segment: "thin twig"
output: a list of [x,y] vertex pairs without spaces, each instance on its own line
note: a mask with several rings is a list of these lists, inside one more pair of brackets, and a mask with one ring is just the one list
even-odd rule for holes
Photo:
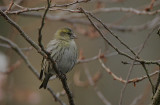
[[95,84],[93,80],[91,75],[90,74],[89,69],[88,71],[87,65],[86,67],[84,63],[83,65],[85,70],[85,73],[88,79],[89,83],[94,89],[97,95],[102,101],[105,105],[111,105],[111,103],[104,97],[103,93],[99,90],[98,89],[98,88]]
[[[139,54],[139,53],[137,53],[134,60],[133,61],[130,67],[126,78],[126,82],[123,87],[120,94],[119,105],[122,105],[122,101],[123,101],[124,94],[127,84],[128,81],[132,72],[134,66],[135,60]],[[140,50],[138,51],[140,52]]]
[[45,23],[44,22],[46,15],[50,7],[51,1],[52,0],[47,0],[47,6],[42,18],[41,25],[39,29],[39,33],[38,42],[40,43],[38,43],[42,51],[46,53],[48,55],[50,55],[50,53],[45,50],[42,43],[42,30],[44,26]]
[[157,90],[153,98],[153,101],[151,105],[160,105],[160,85],[159,85]]
[[154,3],[157,1],[155,0],[151,0],[151,2],[147,8],[144,9],[147,11],[151,11],[153,9]]
[[[153,94],[155,93],[155,91],[153,83],[152,83],[150,78],[149,75],[148,71],[145,65],[145,63],[141,62],[142,66],[144,69],[148,78],[151,85]],[[144,41],[144,45],[143,43],[142,47],[139,52],[140,53],[146,44],[148,40],[152,34],[157,28],[156,26],[148,35]],[[160,65],[159,64],[159,66],[160,66]]]
[[[39,73],[31,64],[28,59],[17,45],[10,40],[2,36],[0,36],[0,40],[1,40],[10,45],[15,52],[23,59],[25,63],[34,75],[39,79]],[[65,103],[60,100],[56,95],[51,88],[47,87],[47,88],[50,92],[56,101],[58,101],[61,105],[65,105]]]
[[[16,6],[14,5],[12,5],[12,1],[11,4],[12,6],[8,5],[10,6],[0,6],[0,8],[2,11],[6,11],[8,8],[12,7],[13,10]],[[19,4],[22,3],[23,0],[14,0],[13,4]],[[8,10],[7,12],[9,12]]]
[[39,46],[25,33],[21,28],[20,25],[19,27],[17,23],[16,23],[11,19],[1,10],[0,9],[0,13],[3,18],[15,28],[19,31],[20,34],[30,45],[31,43],[31,47],[32,45],[38,52],[39,53],[43,56],[47,56],[46,55],[43,51],[42,52]]
[[8,8],[5,12],[5,13],[11,10],[12,7],[14,3],[14,1],[12,0]]
[[[72,2],[67,4],[57,5],[55,3],[54,7],[66,7],[76,4],[82,3],[86,3],[92,0],[76,0]],[[52,6],[51,5],[51,7],[52,7]]]
[[137,103],[140,102],[138,101],[142,99],[142,95],[138,95],[140,96],[136,97],[130,105],[137,105]]
[[69,89],[66,79],[66,75],[64,74],[59,70],[58,69],[56,64],[52,58],[49,52],[46,51],[43,46],[41,42],[42,40],[42,31],[44,24],[44,20],[47,13],[50,7],[51,1],[52,0],[47,0],[47,7],[42,18],[41,26],[39,30],[39,35],[38,39],[39,45],[40,46],[42,51],[45,52],[45,53],[47,56],[51,61],[53,65],[53,67],[55,71],[61,80],[63,85],[63,87],[65,90],[67,94],[70,105],[74,105],[74,102],[73,97]]
[[[82,63],[87,63],[98,59],[99,57],[99,55],[97,55],[90,58],[88,58],[84,59],[86,58],[82,59],[78,59],[77,64]],[[113,52],[105,54],[102,53],[101,56],[102,54],[101,58],[107,58],[118,55],[118,52],[114,51],[116,52]],[[123,49],[125,50],[121,50],[126,53],[131,52],[127,49]],[[134,47],[133,50],[136,50],[140,47]]]
[[134,51],[127,45],[116,35],[114,34],[116,33],[114,33],[109,29],[107,25],[106,25],[99,19],[94,16],[90,13],[87,13],[96,20],[101,24],[102,24],[105,29],[113,36],[123,45],[129,50],[130,50],[132,54],[136,55]]
[[[85,14],[88,19],[95,28],[100,34],[107,43],[113,48],[121,55],[125,56],[133,60],[133,62],[130,67],[129,70],[128,74],[126,78],[126,82],[127,81],[124,85],[124,86],[121,91],[120,99],[119,104],[120,105],[122,104],[123,96],[125,89],[127,85],[127,83],[130,77],[132,70],[134,66],[134,64],[136,61],[139,61],[139,59],[137,60],[138,56],[142,50],[144,46],[141,47],[141,48],[136,55],[135,58],[133,58],[123,52],[119,51],[119,49],[118,49],[107,39],[106,38],[104,35],[92,21],[89,17],[86,11],[85,11],[81,8],[78,9],[82,11],[81,12]],[[154,89],[154,88],[149,76],[147,72],[146,73],[148,78],[151,84],[152,88],[153,91]],[[142,64],[145,63],[141,61],[140,63]],[[156,63],[158,65],[160,65],[157,61]],[[144,44],[142,45],[145,45],[145,41]],[[151,34],[147,35],[150,36],[150,35]],[[146,70],[144,67],[145,71],[146,71]],[[147,38],[148,40],[148,37]]]
[[[41,7],[29,8],[20,6],[16,4],[16,6],[21,7],[22,7],[21,10],[8,11],[7,14],[19,14],[27,12],[36,11],[45,10],[46,8],[45,7]],[[86,3],[92,0],[74,0],[76,1],[66,4],[59,5],[57,4],[50,5],[49,9],[50,11],[54,11],[55,10],[51,8],[57,7],[68,7],[73,5],[82,3]],[[70,10],[73,11],[74,13],[74,10]],[[1,6],[0,8],[1,10]],[[60,9],[62,8],[58,8]]]
[[154,86],[151,80],[147,69],[144,63],[141,63],[141,64],[145,71],[148,79],[151,85],[152,88],[152,92],[154,96],[155,92]]
[[[121,55],[123,55],[127,57],[132,59],[133,61],[132,65],[130,67],[128,74],[126,78],[126,82],[127,81],[122,89],[120,97],[119,105],[123,104],[122,103],[123,94],[126,87],[128,81],[130,77],[130,75],[133,69],[134,65],[134,64],[137,60],[137,58],[140,58],[138,56],[142,50],[144,46],[146,41],[145,41],[143,45],[136,55],[134,54],[136,53],[132,52],[135,56],[135,58],[133,58],[123,52],[120,51],[107,39],[106,38],[103,34],[98,28],[92,21],[88,15],[89,13],[84,10],[85,9],[79,8],[80,11],[85,14],[88,19],[95,28],[100,34],[107,43],[113,48]],[[150,76],[149,78],[147,71],[146,73],[150,82],[153,88],[153,85],[150,79]],[[156,61],[157,65],[159,65],[158,61],[157,63]],[[145,62],[140,62],[141,64]],[[108,30],[107,26],[106,29]],[[119,39],[118,40],[121,42]],[[127,45],[126,47],[128,48]],[[147,38],[148,40],[148,37]]]
[[[111,71],[108,67],[106,67],[102,60],[99,58],[99,61],[101,65],[108,74],[112,76],[113,79],[119,81],[124,84],[124,83],[128,83],[126,84],[130,83],[134,83],[134,84],[138,82],[142,81],[147,78],[147,75],[141,76],[143,77],[138,77],[128,80],[128,82],[122,78],[117,76],[116,74]],[[160,70],[156,71],[148,75],[151,77],[157,74],[159,74],[160,71],[158,71]]]
[[127,54],[126,54],[123,52],[122,52],[111,43],[99,29],[93,22],[88,15],[88,11],[87,13],[84,9],[80,8],[78,9],[82,11],[81,12],[85,14],[85,15],[93,26],[98,32],[107,43],[116,51],[121,55],[123,55],[131,59],[133,58]]
[[57,74],[61,81],[63,85],[63,87],[66,91],[67,95],[69,99],[69,102],[73,104],[70,105],[74,105],[73,98],[71,93],[69,89],[67,84],[65,75],[62,74],[57,68],[55,63],[53,59],[44,52],[43,52],[39,46],[24,32],[20,27],[21,26],[19,26],[11,19],[1,10],[0,9],[0,13],[5,20],[18,30],[21,36],[30,44],[32,45],[30,46],[33,46],[38,52],[39,53],[44,57],[49,59],[53,65],[53,68]]
[[82,14],[83,12],[88,19],[92,25],[98,32],[102,37],[114,50],[118,52],[118,54],[122,55],[132,60],[136,60],[134,61],[147,64],[153,64],[160,65],[160,63],[156,61],[148,61],[140,59],[136,59],[133,57],[132,57],[129,55],[121,51],[114,45],[110,42],[100,30],[93,22],[90,18],[88,14],[88,12],[81,8],[77,8],[81,11]]
[[[156,17],[150,21],[148,22],[146,22],[143,24],[132,26],[134,25],[126,26],[119,25],[109,24],[107,23],[108,28],[124,32],[128,32],[141,31],[145,29],[150,29],[159,24],[159,20],[160,20],[159,16]],[[53,15],[47,14],[46,18],[49,20],[58,21],[60,21],[70,23],[74,23],[86,25],[90,25],[90,23],[86,21],[83,19],[84,20],[80,19],[76,19],[76,18],[80,18],[83,16],[81,15],[77,15],[79,14],[73,15],[66,15],[62,17],[61,17],[57,15]],[[33,13],[24,13],[19,15],[27,16],[38,17],[42,17],[42,14],[37,12]],[[70,10],[67,12],[78,13],[79,13],[79,10],[74,10],[76,11]],[[58,10],[67,11],[67,9],[55,9],[53,10]],[[101,25],[97,24],[98,27],[102,27]],[[72,20],[70,19],[73,18]]]
[[132,13],[138,15],[154,15],[160,13],[160,10],[156,10],[151,12],[148,12],[144,10],[142,11],[132,8],[116,7],[111,7],[113,8],[101,8],[98,10],[96,10],[92,13],[99,12],[121,12]]
[[[147,36],[144,41],[143,45],[142,46],[137,53],[134,60],[133,61],[130,67],[127,75],[126,80],[128,82],[129,79],[133,69],[135,61],[136,61],[136,59],[139,55],[143,49],[148,40],[149,39],[153,32],[156,28],[154,28]],[[145,63],[141,62],[139,62],[143,65],[142,66],[144,69],[146,73],[148,79],[150,83],[152,88],[152,92],[154,93],[154,88],[153,83],[152,83],[147,70],[145,66]],[[122,101],[123,101],[124,94],[127,84],[127,83],[125,83],[121,91],[119,102],[119,105],[122,105]]]
[[[2,47],[10,49],[12,47],[10,45],[6,44],[4,44],[0,43],[0,47]],[[32,47],[27,47],[29,48],[25,47],[27,48],[19,48],[23,51],[28,51],[32,50]]]
[[[103,12],[121,12],[132,13],[138,15],[155,15],[159,13],[160,13],[160,8],[159,10],[151,11],[151,12],[143,10],[143,11],[133,8],[116,7],[111,7],[113,8],[102,8],[91,11],[93,14]],[[44,8],[46,7],[42,7],[28,8],[24,7],[25,9],[10,11],[6,12],[9,14],[20,14],[25,12],[38,11],[46,9]],[[68,4],[58,5],[55,4],[50,6],[50,8],[56,7],[65,7],[80,3],[85,2],[91,1],[89,0],[81,0],[81,2],[76,1]],[[68,10],[73,12],[78,10],[69,10],[68,8]],[[55,9],[50,9],[50,11],[53,11],[57,9]],[[62,8],[58,8],[60,9]]]
[[[154,88],[155,92],[156,92],[158,88],[158,87],[160,84],[160,72],[158,73],[157,83],[156,81],[155,90]],[[159,65],[159,70],[160,71],[160,66]]]

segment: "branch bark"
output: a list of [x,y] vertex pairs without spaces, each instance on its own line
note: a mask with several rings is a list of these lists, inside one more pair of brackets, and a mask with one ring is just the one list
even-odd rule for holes
[[48,56],[45,52],[43,52],[39,46],[21,29],[20,25],[19,27],[18,24],[17,24],[11,19],[1,10],[0,9],[0,13],[3,18],[15,28],[16,28],[22,37],[30,44],[32,45],[30,46],[33,46],[38,52],[39,53],[44,57],[47,58],[52,62],[53,66],[54,69],[61,81],[63,85],[63,87],[65,90],[67,94],[69,101],[70,105],[74,105],[74,103],[72,95],[67,84],[66,77],[65,75],[64,75],[58,70],[56,65],[54,61],[51,57],[52,56]]
[[[10,40],[4,37],[0,36],[0,40],[3,41],[11,46],[12,49],[23,59],[25,63],[34,75],[39,79],[39,73],[31,64],[28,59],[19,47],[14,43]],[[67,105],[63,102],[61,102],[63,101],[59,99],[50,87],[47,87],[48,92],[49,91],[56,101],[57,101],[62,105]]]
[[153,101],[151,105],[160,105],[160,84],[153,98]]

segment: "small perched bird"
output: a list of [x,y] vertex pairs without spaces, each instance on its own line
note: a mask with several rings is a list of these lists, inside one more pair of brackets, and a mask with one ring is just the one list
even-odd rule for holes
[[[51,56],[56,63],[57,65],[58,70],[59,70],[64,74],[71,70],[76,63],[77,61],[77,48],[76,44],[74,40],[76,37],[76,36],[71,29],[67,28],[60,28],[55,34],[55,38],[48,43],[46,51],[47,50],[51,55]],[[45,59],[43,59],[42,62],[42,68],[40,76],[40,79],[42,79],[43,73],[44,70],[45,77],[42,83],[39,88],[43,88],[46,89],[47,84],[51,76],[56,75],[55,71],[54,70],[51,62]]]

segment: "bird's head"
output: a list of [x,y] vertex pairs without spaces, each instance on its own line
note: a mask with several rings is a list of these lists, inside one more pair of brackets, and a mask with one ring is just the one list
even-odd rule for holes
[[55,39],[68,41],[78,38],[76,36],[70,28],[62,28],[58,30],[57,31],[55,35]]

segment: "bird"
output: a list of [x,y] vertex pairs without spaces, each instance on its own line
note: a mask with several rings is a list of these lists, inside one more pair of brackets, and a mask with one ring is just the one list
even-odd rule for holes
[[[49,42],[46,48],[46,51],[50,53],[51,58],[54,60],[57,65],[57,69],[61,71],[62,74],[66,74],[67,72],[71,71],[74,66],[77,62],[78,52],[77,46],[74,40],[74,39],[78,38],[77,37],[73,31],[69,28],[61,28],[57,30],[54,36],[54,39]],[[47,85],[48,82],[50,78],[54,75],[56,75],[56,73],[51,62],[52,61],[46,60],[48,59],[43,58],[42,62],[42,66],[40,76],[40,78],[41,80],[44,73],[45,77],[42,82],[42,83],[39,88],[39,89],[43,88],[46,89]]]

